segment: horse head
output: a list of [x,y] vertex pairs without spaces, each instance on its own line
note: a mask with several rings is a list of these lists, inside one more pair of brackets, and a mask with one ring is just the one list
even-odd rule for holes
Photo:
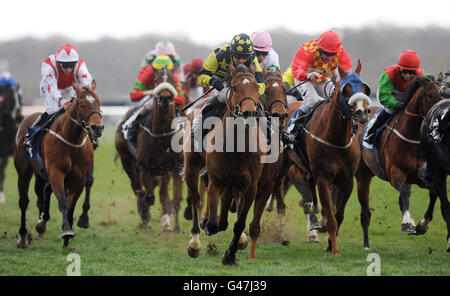
[[346,72],[339,64],[338,68],[340,79],[337,83],[336,89],[340,89],[339,94],[336,94],[336,98],[338,98],[341,111],[343,112],[344,117],[348,118],[350,116],[361,123],[365,123],[368,121],[370,112],[369,105],[372,103],[369,97],[370,93],[370,87],[364,83],[360,76],[362,66],[360,60],[358,60],[358,65],[354,72],[352,71]]
[[12,114],[13,111],[16,106],[16,92],[13,86],[11,85],[3,85],[5,86],[1,86],[3,95],[3,99],[0,103],[0,112],[3,114]]
[[435,81],[429,77],[416,77],[408,86],[407,94],[408,102],[405,109],[405,113],[415,116],[420,116],[418,117],[424,118],[433,105],[444,98],[440,96],[439,91],[439,83]]
[[75,123],[82,128],[89,134],[96,138],[101,137],[104,127],[102,120],[102,116],[100,108],[101,104],[101,100],[95,92],[96,86],[95,80],[91,89],[87,88],[80,88],[74,84],[73,87],[76,93],[76,97],[69,108],[68,112]]
[[173,97],[177,96],[176,83],[173,71],[168,70],[166,66],[161,67],[155,74],[155,80],[154,78],[155,83],[154,94],[155,99],[154,104],[160,104],[162,107],[164,112],[169,112],[169,104],[173,102]]
[[230,87],[226,97],[226,103],[228,111],[235,117],[241,117],[246,118],[251,117],[256,118],[258,115],[256,108],[259,101],[258,84],[255,78],[255,67],[253,64],[250,69],[242,64],[237,66],[236,68],[230,64],[229,68],[231,79]]
[[277,117],[279,120],[280,127],[283,128],[285,123],[285,121],[288,116],[287,109],[288,109],[287,104],[286,91],[284,84],[282,80],[282,75],[280,70],[267,72],[265,67],[263,72],[265,79],[265,83],[266,87],[264,95],[262,97],[263,106],[265,111],[269,117]]

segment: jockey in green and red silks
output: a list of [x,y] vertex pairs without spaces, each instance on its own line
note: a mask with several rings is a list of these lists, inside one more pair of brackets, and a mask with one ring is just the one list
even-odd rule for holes
[[378,89],[378,99],[384,108],[379,112],[378,112],[374,121],[369,122],[364,140],[367,144],[372,145],[375,139],[375,131],[383,125],[389,117],[393,115],[398,110],[406,106],[410,97],[407,91],[410,83],[417,76],[423,76],[427,74],[421,66],[420,68],[420,58],[416,51],[410,50],[405,50],[400,55],[397,63],[384,69],[384,70],[380,77]]

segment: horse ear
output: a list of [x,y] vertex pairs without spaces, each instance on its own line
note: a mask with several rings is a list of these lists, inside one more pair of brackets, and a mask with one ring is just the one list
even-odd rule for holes
[[338,72],[340,77],[343,78],[347,75],[347,73],[339,63],[338,66]]
[[77,95],[81,92],[82,89],[78,87],[74,82],[73,85],[72,85]]
[[256,72],[256,65],[252,64],[250,67],[250,71],[251,71],[254,76]]
[[440,72],[438,76],[437,82],[440,84],[441,84],[444,78],[442,72]]
[[355,71],[360,77],[360,74],[362,66],[360,59],[358,59],[358,62],[357,67]]
[[340,79],[339,77],[336,81],[334,94],[333,99],[333,100],[337,99],[338,95],[339,97],[340,83]]
[[229,71],[231,76],[233,77],[235,75],[236,71],[235,67],[231,64],[229,66]]
[[95,79],[92,81],[91,90],[95,91],[97,87],[97,85]]

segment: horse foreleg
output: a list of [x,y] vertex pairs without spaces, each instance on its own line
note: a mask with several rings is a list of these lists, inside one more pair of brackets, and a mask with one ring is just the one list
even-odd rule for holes
[[270,192],[262,189],[258,189],[258,192],[255,199],[254,210],[253,218],[250,224],[249,233],[251,241],[251,245],[250,252],[248,259],[252,260],[256,259],[256,253],[257,241],[259,237],[260,233],[260,223],[267,201],[270,197]]
[[192,220],[191,239],[189,242],[187,251],[190,257],[195,258],[199,256],[201,248],[200,235],[199,219],[200,203],[200,197],[198,191],[198,181],[199,169],[192,168],[188,165],[186,165],[185,169],[185,174],[186,182],[188,189],[188,195],[191,199],[192,209]]
[[[248,213],[251,206],[255,197],[257,190],[257,183],[249,188],[245,194],[240,196],[237,205],[237,213],[238,215],[236,223],[234,225],[233,231],[234,235],[228,249],[222,258],[222,263],[225,265],[232,265],[236,264],[235,255],[240,245],[241,249],[247,239],[243,232],[245,228],[245,224]],[[236,204],[236,195],[234,198]]]
[[182,177],[175,173],[173,175],[173,196],[172,209],[175,219],[175,224],[174,231],[179,232],[180,232],[179,219],[179,211],[181,206],[180,206],[182,199]]
[[402,172],[395,167],[391,173],[391,184],[400,194],[399,199],[399,203],[400,209],[402,213],[402,219],[401,230],[410,233],[415,233],[415,225],[414,221],[411,216],[409,210],[409,203],[411,192],[411,185],[405,182],[406,178]]
[[6,200],[5,195],[3,191],[4,182],[5,178],[5,172],[8,161],[8,157],[1,157],[0,160],[0,203],[5,203]]
[[145,191],[143,192],[139,192],[137,201],[138,203],[138,211],[141,219],[140,228],[148,228],[148,223],[150,219],[150,205],[154,205],[154,186],[156,186],[155,181],[151,174],[147,170],[142,169],[140,173],[140,184],[143,184]]
[[219,226],[217,213],[218,203],[221,193],[221,189],[217,186],[213,180],[210,180],[208,185],[207,208],[207,219],[205,227],[205,233],[209,236],[214,234],[219,231]]
[[29,186],[32,175],[32,170],[27,170],[29,171],[19,172],[18,186],[19,192],[19,205],[21,212],[21,225],[19,231],[20,238],[18,242],[17,247],[24,249],[28,247],[28,246],[31,241],[31,233],[29,233],[26,227],[26,215],[27,207],[29,202],[28,191]]
[[447,173],[444,171],[442,171],[438,174],[433,174],[433,183],[437,193],[440,199],[441,205],[441,210],[442,216],[446,223],[447,229],[447,252],[450,252],[450,203],[448,199],[447,192]]
[[45,180],[40,177],[36,175],[35,178],[35,192],[37,196],[37,204],[39,211],[39,218],[35,228],[39,235],[41,237],[46,230],[46,221],[43,216],[44,216],[44,211],[46,203],[47,203],[45,194],[45,190],[46,184]]
[[327,221],[328,240],[327,238],[328,245],[324,250],[328,252],[332,252],[332,256],[340,256],[340,251],[339,253],[336,239],[338,226],[333,209],[332,198],[330,190],[331,186],[328,180],[329,178],[325,176],[316,178],[319,193],[319,197],[321,202],[324,215]]
[[161,220],[162,227],[162,231],[171,231],[173,230],[170,223],[170,218],[171,208],[172,208],[168,193],[168,189],[170,178],[170,174],[169,176],[168,174],[161,177],[161,181],[159,193],[160,197],[160,201],[162,213]]
[[[369,239],[369,235],[368,231],[370,223],[371,218],[371,214],[369,204],[369,196],[371,180],[373,174],[366,168],[361,167],[362,163],[356,174],[357,186],[357,193],[360,205],[361,206],[360,221],[363,232],[363,241],[364,249],[368,250],[370,248]],[[362,159],[361,162],[365,162]]]
[[58,202],[58,207],[62,215],[62,232],[61,236],[64,240],[63,247],[65,249],[69,248],[68,243],[69,245],[69,240],[75,237],[75,233],[71,226],[71,224],[69,221],[69,212],[70,206],[69,202],[68,197],[65,191],[64,184],[65,175],[61,171],[56,168],[53,168],[48,171],[48,175],[52,189],[57,198]]
[[81,228],[85,228],[85,229],[89,228],[89,219],[88,212],[90,208],[90,198],[91,188],[93,184],[94,180],[93,173],[93,166],[88,172],[86,178],[86,183],[85,188],[86,194],[85,192],[85,197],[82,208],[83,210],[81,215],[78,220],[77,225]]

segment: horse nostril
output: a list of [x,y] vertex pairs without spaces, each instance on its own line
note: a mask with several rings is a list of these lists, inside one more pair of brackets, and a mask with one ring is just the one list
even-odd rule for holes
[[92,125],[91,128],[93,133],[95,137],[99,137],[101,136],[104,129],[104,125]]

